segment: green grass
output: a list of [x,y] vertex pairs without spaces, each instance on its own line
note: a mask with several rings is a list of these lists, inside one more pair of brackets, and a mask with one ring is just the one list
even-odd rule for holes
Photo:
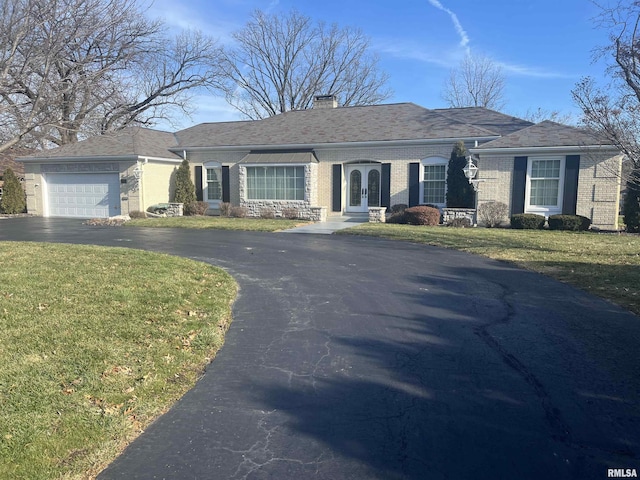
[[238,287],[228,274],[209,265],[171,256],[126,249],[29,243],[0,242],[0,407],[0,479],[91,478],[105,466],[156,417],[165,411],[194,384],[221,345],[231,318],[231,305]]
[[309,222],[298,220],[291,220],[279,218],[275,219],[245,218],[234,218],[214,216],[185,216],[181,217],[152,218],[133,219],[125,223],[125,226],[146,227],[150,227],[208,229],[252,231],[271,232],[292,228]]
[[636,235],[583,232],[566,232],[542,230],[527,230],[431,227],[390,224],[363,224],[337,233],[341,234],[366,235],[422,243],[465,251],[495,259],[508,261],[520,266],[552,277],[614,302],[640,315],[640,236]]

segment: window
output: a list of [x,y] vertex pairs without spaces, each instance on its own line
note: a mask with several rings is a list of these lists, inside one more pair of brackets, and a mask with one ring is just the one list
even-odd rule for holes
[[562,206],[561,204],[563,185],[563,181],[564,159],[559,157],[546,157],[544,158],[530,158],[528,168],[528,193],[527,210],[533,212],[537,212],[553,214],[560,211]]
[[446,178],[447,160],[442,158],[432,158],[422,161],[423,175],[421,189],[422,190],[421,199],[421,203],[425,204],[440,205],[444,206],[446,199]]
[[255,166],[253,167],[247,167],[247,198],[250,200],[304,200],[305,179],[304,176],[304,166],[276,166],[262,167]]
[[206,168],[206,199],[209,201],[216,201],[222,199],[221,172],[221,168]]

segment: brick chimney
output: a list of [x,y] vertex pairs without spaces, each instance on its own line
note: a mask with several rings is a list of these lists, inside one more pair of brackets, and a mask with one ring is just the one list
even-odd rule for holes
[[338,104],[337,99],[335,95],[318,95],[314,97],[313,109],[326,109],[337,108]]

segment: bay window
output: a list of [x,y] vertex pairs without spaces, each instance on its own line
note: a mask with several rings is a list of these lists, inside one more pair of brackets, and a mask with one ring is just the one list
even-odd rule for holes
[[247,177],[247,199],[252,200],[304,200],[305,188],[305,177],[304,166],[252,166],[246,167]]

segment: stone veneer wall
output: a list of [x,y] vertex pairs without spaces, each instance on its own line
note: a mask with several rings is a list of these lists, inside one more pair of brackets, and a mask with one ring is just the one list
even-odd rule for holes
[[446,225],[452,221],[458,218],[467,218],[473,226],[475,222],[475,215],[476,211],[475,209],[461,208],[444,208],[442,211],[442,223]]
[[167,212],[167,217],[176,217],[183,216],[183,203],[178,203],[170,202],[172,203],[168,203]]
[[369,207],[368,212],[368,219],[369,223],[386,223],[386,207]]

